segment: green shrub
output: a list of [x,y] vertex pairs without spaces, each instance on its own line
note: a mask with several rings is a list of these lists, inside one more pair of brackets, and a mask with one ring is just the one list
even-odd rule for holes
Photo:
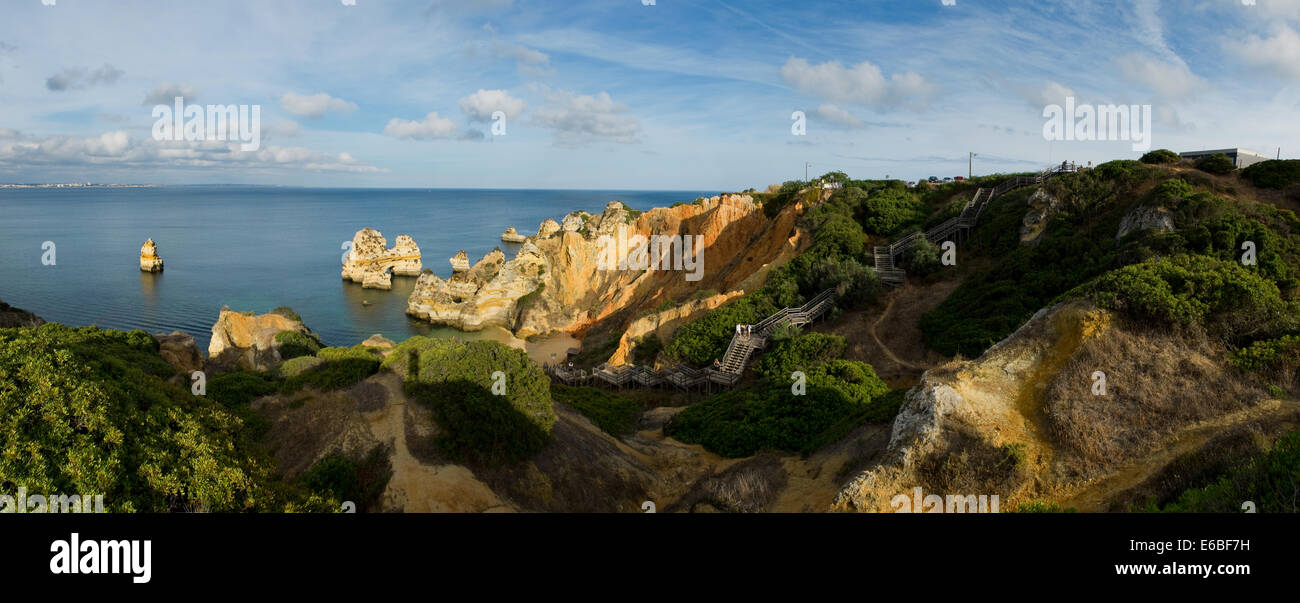
[[642,412],[641,405],[635,401],[606,391],[590,387],[575,387],[552,383],[551,390],[552,400],[564,403],[573,408],[603,430],[612,435],[618,436],[632,433]]
[[766,382],[725,392],[693,406],[678,414],[664,428],[665,434],[689,443],[697,443],[718,454],[732,458],[749,456],[763,450],[779,450],[807,454],[842,437],[860,424],[888,413],[880,407],[895,403],[887,394],[888,389],[868,364],[853,361],[833,360],[806,371],[806,395],[792,395],[789,374],[779,383]]
[[325,363],[324,359],[313,356],[301,356],[286,361],[279,366],[278,371],[279,375],[285,378],[294,376]]
[[1283,300],[1276,284],[1237,263],[1200,256],[1180,255],[1172,258],[1158,258],[1109,272],[1081,290],[1099,306],[1121,312],[1141,321],[1182,328],[1204,328],[1229,340],[1247,340],[1292,329],[1300,322],[1300,309],[1296,302]]
[[916,276],[925,276],[939,271],[942,267],[939,247],[925,238],[921,238],[916,245],[904,253],[903,264],[909,274]]
[[1158,149],[1146,153],[1140,158],[1140,162],[1146,164],[1175,164],[1181,162],[1181,155],[1167,149]]
[[266,373],[253,371],[238,371],[216,375],[207,382],[207,396],[229,408],[246,405],[256,398],[273,394],[278,390],[279,384],[275,379]]
[[1257,187],[1275,189],[1284,189],[1300,182],[1300,160],[1269,160],[1247,166],[1242,172],[1242,177],[1251,182]]
[[632,350],[632,360],[634,364],[652,365],[664,347],[656,332],[651,332],[635,340],[635,345]]
[[378,372],[381,366],[381,357],[371,349],[359,345],[352,348],[331,347],[318,350],[317,358],[324,361],[287,377],[280,388],[281,393],[294,393],[307,385],[321,391],[332,391],[351,386]]
[[754,369],[757,374],[777,383],[788,382],[793,371],[808,371],[814,366],[843,354],[846,348],[846,341],[840,336],[817,333],[808,333],[777,343],[774,348],[764,354],[754,365]]
[[281,306],[272,310],[270,313],[279,315],[294,321],[302,322],[302,318],[297,312],[286,306]]
[[300,357],[315,355],[323,346],[319,339],[314,334],[295,331],[281,331],[275,335],[274,340],[279,344],[278,348],[281,358],[287,360]]
[[889,187],[877,191],[869,196],[862,205],[861,213],[863,230],[867,233],[887,238],[909,227],[921,225],[928,215],[928,207],[915,193],[904,188]]
[[[261,451],[255,447],[241,418],[209,396],[193,396],[188,388],[166,382],[177,372],[158,355],[158,343],[144,331],[126,332],[45,324],[39,328],[0,329],[0,485],[10,494],[19,487],[31,492],[103,494],[104,508],[112,512],[154,512],[208,510],[216,512],[318,510],[326,509],[319,497],[278,485]],[[247,387],[229,388],[221,395],[221,383],[207,384],[228,402],[247,396]]]
[[1294,335],[1286,335],[1279,338],[1254,342],[1250,345],[1235,352],[1232,359],[1233,363],[1240,369],[1257,372],[1274,372],[1284,369],[1291,369],[1300,368],[1300,336]]
[[385,489],[392,474],[391,462],[388,457],[388,450],[382,446],[377,446],[363,457],[355,458],[337,450],[320,459],[300,477],[301,482],[312,490],[330,497],[339,502],[354,502],[358,510],[364,510],[377,501]]
[[[435,438],[435,445],[449,457],[460,462],[474,462],[491,466],[517,463],[532,457],[545,446],[549,438],[548,433],[511,403],[506,397],[492,394],[489,388],[466,378],[455,378],[448,380],[406,382],[408,395],[430,408],[443,432]],[[546,402],[549,410],[549,394]]]
[[1236,167],[1232,159],[1228,155],[1221,153],[1211,155],[1199,158],[1195,163],[1196,168],[1205,172],[1218,175],[1224,175],[1235,171]]
[[1190,489],[1182,493],[1176,501],[1165,506],[1162,510],[1168,512],[1220,513],[1241,513],[1243,501],[1254,501],[1258,513],[1300,513],[1300,502],[1295,493],[1300,490],[1300,431],[1292,431],[1276,442],[1271,450],[1254,458],[1249,462],[1235,467],[1215,482],[1205,487]]
[[[390,358],[405,356],[407,360],[395,360],[393,366],[405,366],[407,390],[413,397],[430,406],[444,433],[436,440],[439,447],[451,457],[493,464],[517,462],[534,454],[546,444],[555,416],[551,403],[550,380],[524,352],[494,341],[474,341],[467,343],[414,337],[420,341],[400,344]],[[499,370],[504,376],[505,394],[500,396],[491,393]],[[417,360],[415,372],[409,367],[412,352]]]

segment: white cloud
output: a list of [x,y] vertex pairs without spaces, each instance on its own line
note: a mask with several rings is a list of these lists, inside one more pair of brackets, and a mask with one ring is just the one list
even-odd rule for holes
[[1286,79],[1300,81],[1300,34],[1286,24],[1276,24],[1271,37],[1263,37],[1252,35],[1240,40],[1229,40],[1224,43],[1227,50],[1235,54],[1246,64],[1273,73]]
[[1019,90],[1021,97],[1034,106],[1039,108],[1054,104],[1064,104],[1067,97],[1079,97],[1073,89],[1056,81],[1048,81],[1041,88],[1037,89],[1023,87]]
[[430,112],[423,120],[415,121],[396,118],[391,119],[384,129],[383,134],[401,139],[426,140],[449,138],[457,133],[459,126],[452,120],[441,117],[435,112]]
[[[550,58],[548,54],[520,44],[509,43],[498,40],[494,38],[490,41],[484,41],[472,42],[466,45],[465,50],[466,54],[472,57],[481,55],[495,59],[510,59],[515,61],[517,68],[524,72],[536,75],[547,75],[551,72],[548,68]],[[487,30],[495,34],[495,30],[488,25]]]
[[130,168],[175,168],[220,167],[276,169],[294,171],[304,170],[367,173],[387,171],[360,162],[347,153],[326,153],[298,147],[267,146],[256,152],[239,152],[239,143],[222,141],[156,141],[151,138],[132,139],[126,131],[105,132],[98,137],[86,138],[55,136],[40,138],[9,130],[0,130],[0,170],[11,171],[50,166],[112,165]]
[[173,105],[175,97],[179,96],[183,97],[189,102],[194,102],[198,95],[197,89],[191,86],[169,82],[164,82],[157,85],[150,91],[146,95],[142,103],[145,106],[160,105],[158,104]]
[[831,104],[823,104],[814,110],[814,115],[823,120],[853,129],[859,129],[864,127],[864,123],[850,112]]
[[552,130],[556,144],[563,146],[581,146],[590,142],[602,140],[623,143],[636,142],[641,126],[635,117],[626,114],[628,106],[613,101],[607,91],[594,95],[578,95],[569,91],[549,91],[545,92],[547,104],[533,112],[532,122]]
[[1196,75],[1182,62],[1166,62],[1148,55],[1133,53],[1116,59],[1116,63],[1123,77],[1133,83],[1146,86],[1161,96],[1167,98],[1180,98],[1207,87],[1206,81]]
[[459,107],[468,117],[470,121],[491,121],[493,113],[497,111],[503,112],[508,119],[513,119],[522,114],[526,107],[526,103],[522,100],[512,97],[504,90],[487,90],[481,89],[476,92],[459,100]]
[[328,112],[350,112],[358,108],[355,103],[332,97],[328,94],[323,92],[311,95],[300,95],[289,91],[281,97],[280,103],[282,108],[291,114],[315,118],[319,118]]
[[896,74],[886,78],[878,67],[866,61],[848,68],[836,60],[814,65],[801,58],[791,57],[780,70],[782,80],[794,86],[807,95],[838,103],[889,107],[926,105],[936,86],[927,82],[922,76],[911,72]]

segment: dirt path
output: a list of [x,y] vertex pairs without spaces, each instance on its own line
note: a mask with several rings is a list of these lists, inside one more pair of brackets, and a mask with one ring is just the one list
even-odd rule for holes
[[878,318],[871,325],[869,329],[869,333],[882,352],[892,361],[896,364],[902,367],[918,371],[925,371],[928,367],[914,364],[901,359],[879,338],[877,331],[878,327],[889,315],[897,298],[895,294],[891,294],[887,305]]
[[1281,419],[1290,414],[1300,412],[1300,402],[1271,400],[1255,406],[1185,428],[1172,442],[1162,447],[1152,456],[1143,457],[1123,466],[1108,476],[1087,486],[1060,502],[1062,508],[1074,508],[1081,512],[1102,512],[1106,510],[1106,504],[1114,497],[1140,485],[1157,474],[1179,457],[1196,452],[1215,436],[1227,428],[1262,419]]
[[384,508],[410,512],[482,512],[511,510],[487,485],[477,479],[468,468],[457,465],[426,465],[412,455],[407,443],[407,419],[408,405],[399,377],[390,372],[375,378],[388,392],[386,406],[371,421],[370,426],[374,435],[382,441],[392,441],[391,459],[392,475],[383,496]]

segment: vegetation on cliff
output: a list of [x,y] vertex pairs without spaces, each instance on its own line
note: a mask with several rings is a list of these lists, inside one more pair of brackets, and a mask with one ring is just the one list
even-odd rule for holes
[[105,510],[146,512],[207,510],[224,512],[298,510],[331,510],[326,498],[272,478],[269,461],[253,444],[243,421],[219,400],[192,395],[188,388],[168,382],[178,372],[158,355],[158,342],[142,331],[124,332],[46,324],[38,328],[0,329],[0,481],[6,489],[26,488],[29,493],[103,495]]
[[[1208,188],[1203,176],[1192,173],[1179,174],[1133,161],[1106,162],[1090,171],[1062,176],[1045,185],[1061,203],[1036,245],[1021,245],[1019,231],[1029,188],[998,197],[988,209],[964,254],[987,257],[992,266],[974,271],[956,291],[920,321],[927,345],[943,353],[976,356],[1017,328],[1035,312],[1066,293],[1105,274],[1158,257],[1194,256],[1184,260],[1158,260],[1144,268],[1134,268],[1105,277],[1102,304],[1113,305],[1123,302],[1115,296],[1141,296],[1134,288],[1149,287],[1165,296],[1164,301],[1132,299],[1124,308],[1165,312],[1166,318],[1181,323],[1215,321],[1213,308],[1137,307],[1142,303],[1162,304],[1190,294],[1206,304],[1217,297],[1273,304],[1262,312],[1284,312],[1278,301],[1294,299],[1298,286],[1296,267],[1300,265],[1300,225],[1294,213],[1267,205],[1236,203]],[[1138,230],[1116,242],[1119,226],[1128,211],[1143,206],[1164,208],[1171,213],[1176,231]],[[1199,289],[1179,292],[1184,286],[1176,269],[1199,275]],[[1246,242],[1254,243],[1256,265],[1248,267],[1239,264]],[[1288,319],[1277,314],[1275,329]],[[1163,286],[1151,279],[1173,278]],[[1270,290],[1259,279],[1270,282],[1276,291]]]
[[452,458],[492,465],[517,462],[530,457],[547,444],[555,416],[551,403],[550,380],[524,352],[493,341],[456,342],[451,340],[414,337],[398,345],[385,361],[384,366],[403,374],[408,394],[431,408],[443,432],[436,440],[439,449]]
[[[761,379],[750,385],[714,396],[683,411],[665,426],[665,433],[685,442],[701,444],[713,452],[730,457],[749,456],[763,450],[777,450],[807,454],[842,437],[866,421],[883,422],[893,419],[901,403],[901,397],[892,395],[868,363],[837,359],[844,349],[843,338],[814,333],[783,340],[754,366]],[[797,396],[792,389],[796,371],[803,372],[805,392]]]

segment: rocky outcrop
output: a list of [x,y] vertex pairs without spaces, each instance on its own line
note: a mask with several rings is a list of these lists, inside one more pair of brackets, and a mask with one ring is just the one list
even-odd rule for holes
[[34,327],[46,323],[43,319],[30,312],[14,307],[0,301],[0,328]]
[[1042,235],[1051,219],[1058,211],[1061,204],[1060,200],[1046,192],[1043,188],[1039,188],[1028,198],[1028,208],[1020,229],[1020,242],[1025,245],[1035,243]]
[[561,230],[560,224],[553,219],[547,218],[540,225],[536,236],[540,239],[547,238],[557,233]]
[[276,340],[279,333],[288,331],[311,335],[311,331],[299,320],[290,316],[288,312],[274,312],[258,316],[251,312],[235,312],[223,307],[213,328],[208,351],[209,360],[218,365],[254,370],[269,370],[278,366],[283,360],[279,352],[280,342]]
[[516,243],[521,243],[525,241],[527,237],[517,232],[514,226],[512,226],[507,228],[505,232],[501,235],[501,239],[503,242]]
[[953,362],[926,372],[919,385],[909,390],[893,425],[889,443],[880,457],[841,489],[832,506],[833,510],[890,512],[895,497],[913,492],[918,486],[929,495],[999,495],[1003,511],[1029,500],[1056,502],[1083,511],[1108,510],[1108,501],[1141,483],[1177,459],[1168,450],[1195,440],[1188,435],[1216,422],[1227,426],[1235,415],[1255,413],[1264,393],[1221,362],[1226,353],[1220,344],[1193,337],[1138,329],[1086,301],[1073,301],[1040,310],[1018,330],[974,360]]
[[150,238],[142,245],[140,253],[140,267],[141,271],[153,273],[163,271],[163,259],[157,255],[157,248],[155,242]]
[[170,334],[160,333],[152,334],[153,338],[159,343],[159,353],[162,358],[171,365],[181,371],[188,372],[199,371],[203,369],[203,358],[196,344],[195,339],[190,335],[179,331],[175,331]]
[[1175,230],[1175,226],[1172,212],[1166,208],[1158,206],[1138,206],[1129,210],[1121,220],[1115,239],[1117,243],[1130,233],[1153,229],[1161,233],[1171,232]]
[[453,273],[458,273],[468,271],[470,268],[470,263],[467,254],[464,250],[460,250],[456,255],[449,259]]
[[387,248],[387,240],[379,231],[369,228],[364,228],[355,235],[350,249],[342,267],[342,279],[362,284],[363,288],[391,289],[391,276],[417,276],[422,272],[421,253],[419,247],[409,235],[398,235],[393,248]]
[[[496,249],[467,270],[445,280],[433,274],[422,274],[408,301],[408,315],[464,330],[476,330],[493,325],[512,330],[518,338],[564,330],[579,337],[595,324],[607,320],[630,321],[636,312],[675,299],[686,299],[703,289],[727,293],[762,284],[755,276],[789,260],[805,245],[805,236],[794,224],[803,207],[797,203],[785,208],[774,218],[768,218],[750,195],[723,195],[691,204],[636,213],[620,202],[611,202],[599,216],[575,211],[559,221],[560,229],[548,237],[529,237],[512,260]],[[687,235],[700,261],[694,272],[671,265],[668,270],[622,267],[601,261],[613,249],[627,251],[629,241],[651,236],[676,237],[684,244]]]
[[689,301],[667,310],[650,314],[634,320],[628,325],[619,341],[618,347],[608,361],[612,364],[619,365],[630,364],[638,340],[652,333],[662,342],[670,341],[677,328],[686,323],[742,295],[743,291],[738,290],[723,294],[714,295],[706,298]]

